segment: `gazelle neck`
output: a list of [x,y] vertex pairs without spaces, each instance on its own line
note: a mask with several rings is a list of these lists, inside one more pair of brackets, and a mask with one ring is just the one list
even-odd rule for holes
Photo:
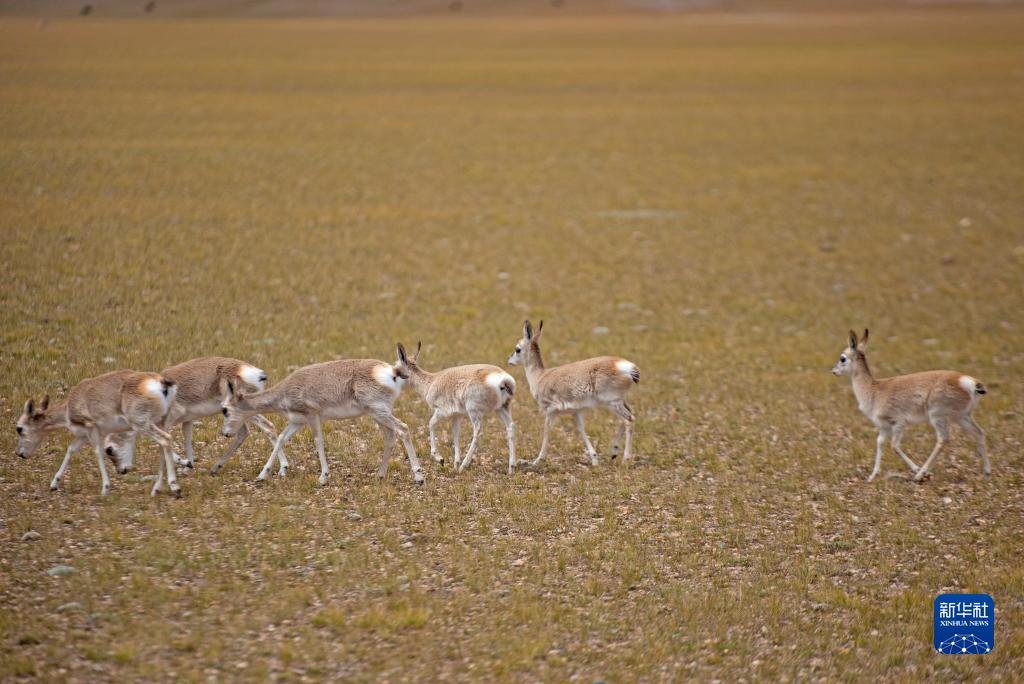
[[532,343],[525,360],[524,367],[526,378],[532,394],[535,394],[536,388],[542,375],[545,371],[545,367],[543,361],[539,345]]
[[250,395],[246,396],[239,402],[238,406],[241,411],[248,416],[266,412],[276,412],[282,410],[280,399],[281,399],[281,393],[276,386],[263,391]]
[[69,423],[68,416],[68,400],[65,398],[47,410],[41,423],[41,429],[48,432],[62,428],[68,427]]
[[435,374],[424,370],[416,365],[408,365],[410,376],[408,380],[416,392],[420,395],[425,398],[428,391],[434,380]]
[[858,402],[859,407],[861,411],[867,413],[871,408],[873,397],[874,379],[865,356],[862,352],[855,354],[851,373],[853,390]]

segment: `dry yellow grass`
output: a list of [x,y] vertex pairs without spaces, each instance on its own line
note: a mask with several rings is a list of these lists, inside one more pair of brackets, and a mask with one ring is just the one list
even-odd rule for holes
[[[61,492],[46,489],[68,439],[62,434],[25,463],[14,458],[13,428],[0,441],[0,680],[356,679],[649,680],[676,679],[1021,679],[1024,675],[1024,572],[1021,568],[1022,270],[1024,263],[1024,12],[979,10],[879,14],[596,18],[564,20],[281,22],[0,22],[0,251],[5,276],[0,294],[0,419],[11,427],[26,397],[61,393],[81,379],[115,367],[157,369],[197,355],[228,354],[254,361],[279,380],[291,367],[335,357],[393,358],[395,341],[424,341],[424,365],[505,361],[525,316],[546,319],[546,354],[550,364],[603,353],[623,354],[641,366],[635,464],[591,469],[567,420],[555,436],[550,461],[538,471],[503,475],[503,432],[489,420],[479,462],[460,478],[428,462],[428,484],[415,490],[400,463],[382,484],[372,478],[382,441],[369,421],[328,427],[332,481],[320,489],[311,437],[295,438],[290,478],[252,485],[268,446],[257,437],[220,476],[184,475],[184,499],[150,498],[142,477],[156,470],[152,445],[102,501],[93,456],[81,451]],[[874,432],[856,409],[847,381],[828,374],[849,327],[872,327],[874,369],[884,375],[946,366],[972,373],[991,388],[976,416],[989,433],[994,477],[983,479],[968,441],[959,437],[927,484],[887,478],[868,486]],[[931,649],[931,601],[942,590],[988,591],[997,605],[996,652],[983,658],[936,656]],[[523,456],[538,448],[541,423],[523,383],[515,407]],[[397,405],[425,457],[427,410],[409,393]],[[196,432],[202,467],[225,446],[211,418]],[[614,423],[596,414],[588,425],[605,458]],[[920,427],[903,444],[920,462],[933,437]],[[61,562],[78,569],[72,577],[52,578],[44,570]],[[884,470],[901,468],[890,451]]]

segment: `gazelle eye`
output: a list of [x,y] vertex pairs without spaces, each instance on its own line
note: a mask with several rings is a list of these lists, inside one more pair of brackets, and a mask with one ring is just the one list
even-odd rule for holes
[[845,355],[841,355],[840,360],[840,361],[845,363],[847,361],[847,357]]
[[226,417],[228,414],[228,410],[226,407],[222,407],[222,414]]
[[521,353],[521,348],[517,346],[515,349],[515,353]]
[[17,434],[21,435],[22,433],[23,435],[23,427],[21,426],[17,426],[16,429]]

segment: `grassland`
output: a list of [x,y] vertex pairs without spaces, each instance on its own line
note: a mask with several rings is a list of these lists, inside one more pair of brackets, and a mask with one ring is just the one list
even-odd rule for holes
[[[144,477],[156,471],[152,444],[102,500],[93,456],[81,451],[61,492],[46,488],[69,438],[61,434],[26,462],[15,458],[13,428],[0,440],[0,679],[105,680],[649,680],[1024,679],[1024,572],[1021,565],[1024,327],[1024,13],[1013,9],[906,13],[422,21],[0,22],[0,421],[10,427],[28,396],[59,396],[80,379],[117,367],[157,369],[197,355],[228,354],[251,360],[279,379],[295,366],[336,357],[394,358],[394,342],[423,340],[425,367],[505,360],[526,317],[545,319],[548,363],[613,352],[638,363],[636,462],[590,469],[568,420],[555,435],[549,462],[535,472],[503,474],[503,432],[489,420],[480,461],[461,477],[428,463],[428,483],[417,490],[400,462],[381,484],[372,477],[383,441],[368,420],[327,428],[332,481],[321,489],[310,434],[295,438],[290,478],[254,485],[268,443],[253,438],[221,476],[183,475],[184,499],[150,498]],[[847,381],[828,374],[850,327],[872,327],[872,363],[880,375],[947,366],[972,373],[991,387],[977,416],[988,433],[994,471],[988,480],[960,433],[931,480],[919,486],[895,476],[866,485],[875,435],[857,409]],[[991,592],[997,605],[997,649],[986,657],[938,657],[930,648],[932,599],[942,590]],[[515,411],[523,453],[538,449],[541,422],[522,381]],[[410,393],[396,407],[426,454],[426,408]],[[203,466],[225,445],[212,418],[196,432]],[[930,430],[918,428],[903,443],[919,462],[933,443]],[[614,423],[595,414],[590,433],[606,457]],[[55,579],[44,571],[63,562],[78,572]],[[901,472],[890,451],[882,472]]]

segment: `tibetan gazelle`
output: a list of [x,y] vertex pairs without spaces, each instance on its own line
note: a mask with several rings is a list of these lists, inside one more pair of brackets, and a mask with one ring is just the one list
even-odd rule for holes
[[[981,395],[987,393],[984,385],[971,376],[952,371],[930,371],[878,379],[874,378],[868,365],[865,353],[869,331],[865,329],[863,338],[858,341],[856,334],[850,330],[848,346],[842,352],[832,371],[834,375],[851,375],[854,393],[860,409],[879,429],[876,445],[875,464],[868,481],[872,481],[880,473],[881,457],[885,441],[891,437],[892,447],[914,473],[916,482],[923,479],[948,441],[950,424],[955,422],[974,437],[985,475],[990,474],[990,464],[986,453],[984,432],[972,417]],[[931,424],[936,433],[936,444],[929,457],[920,468],[902,450],[900,444],[906,425],[924,422]]]
[[611,459],[616,459],[624,435],[623,462],[630,460],[634,419],[633,412],[624,399],[640,378],[639,370],[634,363],[619,357],[605,356],[592,358],[547,369],[542,360],[539,342],[543,328],[542,320],[535,334],[530,322],[525,320],[522,338],[507,361],[511,365],[523,365],[530,390],[545,416],[543,439],[539,455],[529,464],[536,465],[544,458],[548,447],[550,428],[558,414],[572,414],[592,465],[598,465],[598,455],[584,428],[583,412],[591,407],[605,406],[622,420],[612,445]]
[[415,483],[423,484],[424,474],[415,452],[407,425],[393,415],[393,406],[408,375],[400,366],[370,359],[330,361],[307,366],[294,371],[273,387],[248,396],[239,387],[230,386],[230,394],[224,401],[224,436],[231,436],[240,429],[248,419],[257,414],[284,413],[289,422],[278,438],[269,459],[257,479],[261,481],[267,477],[275,461],[280,460],[279,475],[285,476],[289,463],[282,449],[297,431],[307,425],[312,429],[321,467],[320,484],[326,484],[329,470],[325,454],[322,420],[339,420],[368,415],[379,425],[384,434],[384,451],[377,477],[385,477],[396,437],[404,443]]
[[[266,388],[267,375],[264,371],[244,361],[227,357],[199,357],[160,371],[162,376],[174,382],[177,387],[176,397],[163,422],[163,429],[168,432],[175,426],[181,423],[186,457],[182,459],[174,453],[174,462],[192,468],[194,464],[193,441],[193,423],[206,417],[222,413],[222,403],[229,393],[229,383],[246,391],[260,391]],[[210,470],[211,474],[218,473],[250,433],[250,423],[265,433],[273,444],[277,438],[277,433],[272,423],[261,415],[256,415],[241,427],[221,457]],[[122,433],[107,440],[107,454],[131,465],[134,453],[136,433]]]
[[[101,496],[109,493],[110,483],[104,459],[103,441],[108,435],[130,431],[147,435],[159,444],[162,452],[161,469],[169,468],[168,484],[173,495],[180,496],[180,489],[174,473],[171,436],[160,428],[175,396],[176,386],[172,381],[154,373],[119,370],[82,381],[70,390],[65,399],[50,407],[48,395],[37,406],[31,399],[26,403],[17,423],[18,444],[16,454],[25,459],[36,450],[48,433],[61,428],[69,430],[74,437],[57,472],[51,482],[50,490],[57,490],[74,453],[88,442],[95,448],[102,483]],[[131,464],[114,459],[119,472],[126,472]],[[154,495],[160,490],[162,478],[158,478],[152,491]]]
[[[493,365],[477,364],[452,367],[433,373],[428,372],[418,367],[418,358],[421,347],[419,342],[414,354],[408,357],[402,344],[398,344],[399,366],[407,371],[411,385],[434,412],[429,423],[431,455],[436,462],[443,464],[444,460],[437,448],[436,426],[440,421],[451,417],[454,449],[454,466],[459,473],[469,466],[475,453],[484,419],[490,412],[496,412],[506,429],[509,456],[508,469],[510,475],[517,464],[515,453],[515,431],[511,411],[511,405],[515,389],[515,379],[505,371]],[[464,459],[461,458],[459,439],[461,420],[467,416],[472,426],[473,434]]]

